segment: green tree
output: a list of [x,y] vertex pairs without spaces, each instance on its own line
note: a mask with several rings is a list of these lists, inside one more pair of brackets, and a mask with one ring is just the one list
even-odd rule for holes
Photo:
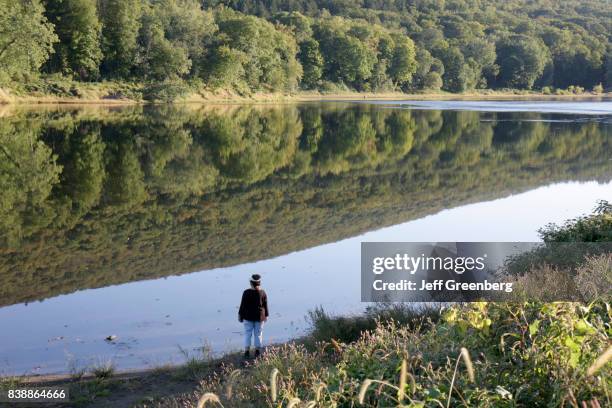
[[53,126],[45,132],[45,139],[52,139],[55,152],[59,158],[58,163],[62,168],[59,186],[54,189],[53,193],[55,200],[66,205],[67,209],[63,222],[67,225],[71,225],[74,221],[88,212],[99,202],[104,182],[105,174],[103,154],[105,146],[100,137],[100,127],[98,123],[84,122],[71,122],[64,122],[58,127]]
[[376,61],[376,56],[367,46],[356,38],[345,35],[341,35],[336,40],[336,47],[335,52],[329,52],[334,55],[331,59],[336,65],[335,76],[338,80],[357,84],[370,78]]
[[553,27],[546,27],[541,35],[544,42],[550,51],[552,59],[550,69],[551,75],[543,85],[553,85],[558,88],[566,88],[572,85],[580,85],[586,88],[591,88],[602,80],[605,67],[606,41],[599,37],[590,35],[583,28],[568,24],[564,24],[563,28]]
[[164,26],[157,20],[153,14],[145,13],[142,20],[142,26],[139,35],[140,50],[138,64],[138,73],[145,79],[151,79],[156,81],[160,81],[185,76],[191,69],[192,62],[184,48],[174,46],[174,44],[165,37]]
[[102,45],[104,57],[102,63],[102,72],[105,76],[125,78],[129,77],[131,73],[135,63],[138,50],[138,34],[141,24],[140,20],[142,11],[142,0],[99,0],[98,5],[100,18],[102,22]]
[[363,25],[352,27],[345,19],[334,18],[321,21],[315,28],[315,37],[319,43],[325,62],[325,67],[324,71],[326,79],[338,82],[342,82],[355,86],[361,85],[371,77],[377,60],[376,49],[369,47],[365,42],[369,34]]
[[201,62],[207,49],[206,45],[217,28],[210,12],[202,10],[196,0],[154,0],[149,6],[144,8],[138,40],[139,44],[139,72],[142,77],[159,81],[174,78],[185,77],[190,73],[197,74],[201,69]]
[[[209,53],[204,64],[209,77],[217,78],[222,70],[218,64],[226,64],[230,57],[236,62],[240,63],[241,67],[234,70],[232,76],[238,84],[238,88],[246,92],[258,90],[279,91],[295,90],[302,75],[302,68],[296,58],[298,49],[296,41],[290,33],[274,26],[270,23],[252,16],[245,16],[229,10],[222,10],[215,16],[220,31],[215,37],[212,47],[213,51]],[[224,47],[222,54],[214,49]]]
[[313,32],[310,19],[302,14],[298,12],[292,12],[290,13],[284,12],[277,14],[274,18],[274,20],[286,26],[291,28],[293,35],[298,43],[299,44],[312,38]]
[[53,44],[58,38],[53,32],[53,27],[43,14],[43,7],[38,0],[0,0],[0,85],[15,81],[22,81],[28,76],[37,73],[39,68],[47,59],[53,49]]
[[96,0],[46,0],[45,4],[46,8],[45,14],[50,22],[55,25],[55,30],[59,38],[59,42],[55,44],[55,51],[47,63],[45,68],[50,72],[57,72],[72,75],[81,80],[96,80],[99,75],[99,65],[102,59],[102,52],[100,46],[100,36],[101,26],[96,11]]
[[[416,90],[426,86],[436,88],[441,76],[444,89],[453,92],[489,87],[533,88],[546,87],[589,89],[600,83],[610,87],[608,55],[612,46],[609,25],[612,3],[599,0],[509,0],[501,6],[493,0],[105,0],[0,0],[0,82],[20,87],[44,63],[43,72],[68,74],[78,80],[121,79],[145,83],[146,95],[175,94],[203,82],[212,88],[225,87],[244,94],[256,91],[291,91],[297,88],[329,90],[347,88],[364,91],[389,89]],[[46,83],[30,82],[26,89],[75,94],[53,78]],[[60,40],[49,54],[52,23]],[[40,17],[41,3],[46,6],[44,14],[48,21]]]
[[546,63],[549,59],[548,50],[542,42],[536,39],[522,35],[514,35],[504,38],[497,43],[497,63],[501,69],[498,77],[498,81],[501,86],[530,89],[538,78],[543,74]]
[[[107,176],[104,189],[105,193],[103,199],[105,205],[115,206],[127,209],[136,207],[146,200],[148,194],[146,188],[144,178],[144,173],[138,155],[138,150],[133,140],[128,137],[124,140],[119,140],[109,146],[105,153],[107,157]],[[131,134],[128,129],[119,129],[116,135],[117,138]]]
[[236,89],[240,88],[241,80],[245,77],[245,72],[243,64],[246,62],[247,56],[242,52],[226,45],[222,45],[211,51],[209,59],[206,63],[206,70],[207,68],[206,78],[209,84],[216,88],[228,87]]
[[609,50],[606,57],[605,70],[606,74],[605,75],[605,85],[606,83],[605,89],[612,89],[612,50]]
[[433,72],[428,72],[425,76],[423,80],[423,87],[424,89],[433,90],[439,90],[441,89],[443,85],[443,81],[441,75],[437,72],[435,72],[431,71]]
[[465,58],[458,47],[451,46],[451,47],[444,49],[438,54],[444,66],[443,84],[443,88],[451,92],[464,92],[468,87],[468,79],[466,71],[467,65],[466,67]]
[[465,42],[461,48],[469,70],[467,88],[470,89],[487,87],[487,81],[493,81],[498,73],[498,67],[495,62],[497,56],[494,44],[482,38],[472,38]]
[[414,89],[422,89],[424,86],[424,82],[425,76],[429,73],[431,68],[433,64],[434,59],[430,52],[422,47],[417,47],[415,52],[416,68],[414,75],[413,74],[412,87]]
[[401,87],[408,85],[411,81],[413,75],[417,69],[416,53],[414,43],[410,38],[403,36],[398,36],[394,37],[395,45],[389,68],[389,74],[395,85]]
[[300,51],[298,54],[298,58],[303,68],[302,84],[305,88],[310,89],[316,88],[323,74],[323,69],[325,61],[320,51],[318,42],[313,39],[308,39],[300,43]]

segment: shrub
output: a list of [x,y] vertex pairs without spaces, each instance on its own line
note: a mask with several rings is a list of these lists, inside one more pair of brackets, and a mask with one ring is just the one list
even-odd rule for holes
[[602,199],[592,214],[575,218],[567,221],[562,225],[549,224],[538,230],[540,237],[546,242],[608,242],[612,241],[612,204]]
[[582,216],[566,221],[563,225],[549,224],[537,231],[545,243],[533,250],[510,258],[506,263],[504,272],[509,275],[521,275],[539,265],[550,265],[567,270],[570,274],[574,275],[576,266],[583,262],[586,257],[610,252],[612,248],[612,205],[603,199],[592,214]]
[[604,92],[604,88],[601,83],[599,83],[592,88],[592,92],[596,94],[600,94]]
[[143,91],[143,98],[148,101],[165,102],[165,103],[174,101],[188,93],[189,89],[188,85],[180,79],[174,80],[167,80],[160,82],[153,82],[148,84]]

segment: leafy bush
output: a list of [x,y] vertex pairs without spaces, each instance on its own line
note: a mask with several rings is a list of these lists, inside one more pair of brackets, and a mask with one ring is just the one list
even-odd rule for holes
[[599,83],[593,87],[592,92],[596,94],[600,94],[604,92],[604,88],[601,83]]
[[612,241],[612,204],[602,199],[592,214],[575,218],[567,221],[562,225],[549,224],[538,231],[542,239],[546,242],[608,242]]
[[148,84],[143,91],[143,98],[148,101],[167,102],[171,102],[185,95],[189,90],[188,86],[185,82],[178,80],[166,80],[162,82],[153,82]]
[[520,275],[535,268],[546,264],[560,268],[567,269],[569,273],[575,274],[575,269],[587,256],[609,253],[612,248],[612,205],[603,199],[592,214],[582,216],[566,221],[563,225],[549,224],[537,231],[545,243],[531,251],[510,258],[505,266],[505,272],[509,275]]

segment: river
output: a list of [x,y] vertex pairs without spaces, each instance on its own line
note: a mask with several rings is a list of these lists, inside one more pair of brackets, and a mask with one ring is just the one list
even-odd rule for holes
[[280,342],[303,334],[308,327],[307,313],[319,305],[333,314],[359,313],[368,305],[360,302],[360,242],[369,241],[536,241],[538,228],[591,212],[600,198],[612,201],[612,102],[552,102],[363,101],[267,105],[211,105],[103,107],[99,106],[16,108],[0,115],[0,267],[0,375],[64,373],[110,362],[121,370],[147,368],[184,362],[185,354],[206,350],[215,355],[241,348],[241,326],[237,321],[237,304],[252,272],[262,274],[272,314],[264,330],[266,342]]

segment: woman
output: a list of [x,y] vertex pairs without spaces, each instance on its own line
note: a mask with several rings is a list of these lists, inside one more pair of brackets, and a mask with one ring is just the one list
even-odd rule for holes
[[241,303],[239,309],[239,321],[244,324],[245,332],[244,338],[245,348],[244,358],[250,358],[251,337],[254,337],[255,353],[255,357],[259,357],[261,350],[263,337],[262,332],[263,323],[266,321],[269,314],[267,302],[267,296],[264,290],[260,288],[261,282],[261,276],[258,274],[252,274],[250,281],[251,288],[247,289],[243,292]]

